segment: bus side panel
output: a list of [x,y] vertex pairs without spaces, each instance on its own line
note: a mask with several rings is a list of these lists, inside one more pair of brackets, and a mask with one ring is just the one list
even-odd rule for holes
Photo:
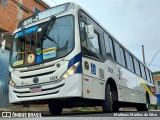
[[83,97],[85,98],[100,99],[104,99],[105,95],[104,96],[105,90],[105,82],[104,77],[103,64],[99,62],[89,59],[85,58],[82,58],[82,62],[83,76]]
[[110,77],[114,79],[117,84],[118,88],[117,86],[118,94],[118,100],[122,102],[126,102],[139,103],[145,103],[146,101],[145,96],[145,92],[146,92],[143,87],[139,85],[138,79],[141,77],[139,77],[123,67],[117,64],[117,63],[110,60],[108,60],[104,63],[106,64],[106,69],[107,67],[113,70],[113,73],[112,74],[106,71],[107,77],[106,75],[106,79]]

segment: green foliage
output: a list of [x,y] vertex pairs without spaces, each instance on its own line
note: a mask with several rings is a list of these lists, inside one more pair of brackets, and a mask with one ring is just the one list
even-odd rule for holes
[[155,105],[151,104],[149,105],[149,109],[159,110],[158,109],[158,104]]

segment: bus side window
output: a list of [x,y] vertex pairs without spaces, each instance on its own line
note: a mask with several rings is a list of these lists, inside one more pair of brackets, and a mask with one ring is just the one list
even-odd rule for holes
[[101,59],[101,55],[100,44],[100,36],[98,32],[94,31],[94,37],[90,39],[87,39],[86,34],[85,27],[87,24],[83,21],[81,21],[80,24],[80,33],[82,48],[83,54],[89,56],[96,58]]
[[133,72],[134,72],[133,60],[131,55],[126,51],[125,50],[125,54],[127,63],[127,68]]
[[149,72],[151,81],[151,83],[155,83],[153,81],[153,77],[151,72]]
[[125,68],[126,67],[126,63],[125,58],[124,50],[121,46],[120,48],[120,52],[121,54],[122,64]]
[[119,44],[116,42],[114,42],[115,51],[116,59],[119,64],[123,64],[122,63],[121,57]]
[[133,61],[133,57],[130,55],[129,54],[130,60],[131,68],[132,72],[135,72]]
[[142,76],[145,80],[146,79],[145,70],[144,71],[144,67],[140,62],[140,65]]
[[151,82],[149,75],[149,72],[147,68],[145,68],[147,80],[150,82]]
[[86,39],[85,25],[88,25],[83,21],[81,21],[80,24],[80,37],[82,42],[82,46],[87,46]]
[[96,53],[96,54],[100,55],[100,49],[99,44],[100,46],[99,41],[100,41],[99,38],[99,34],[96,32],[94,32],[94,38],[87,40],[87,45],[88,49],[92,50],[91,51]]
[[139,63],[134,57],[134,63],[136,75],[137,74],[141,76],[139,65]]
[[104,35],[105,47],[107,56],[108,56],[114,59],[113,48],[113,46],[111,38],[109,38],[109,37],[105,32]]

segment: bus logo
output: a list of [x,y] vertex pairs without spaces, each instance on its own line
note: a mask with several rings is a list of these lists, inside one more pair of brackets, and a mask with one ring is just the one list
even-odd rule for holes
[[89,63],[86,61],[85,60],[84,65],[86,70],[89,70]]
[[39,79],[38,78],[34,78],[33,81],[34,83],[38,83],[39,81]]
[[29,54],[27,60],[29,64],[32,64],[35,60],[35,55],[33,54]]

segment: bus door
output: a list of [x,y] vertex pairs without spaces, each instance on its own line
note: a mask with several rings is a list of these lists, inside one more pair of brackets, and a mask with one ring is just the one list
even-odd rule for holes
[[100,27],[88,16],[83,12],[82,11],[79,13],[79,17],[80,35],[81,41],[82,59],[83,78],[83,97],[88,98],[104,99],[104,95],[100,94],[100,93],[104,92],[105,87],[104,76],[104,72],[103,57],[102,48],[105,48],[101,46],[103,45],[103,44],[101,40],[102,39],[101,36],[102,31]]

